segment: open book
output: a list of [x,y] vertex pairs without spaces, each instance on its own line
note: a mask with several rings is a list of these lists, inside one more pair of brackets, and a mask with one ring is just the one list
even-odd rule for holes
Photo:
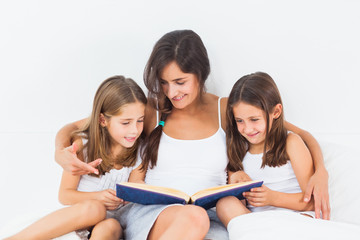
[[247,181],[249,182],[244,182],[213,187],[202,190],[190,196],[183,192],[175,189],[164,187],[145,184],[127,182],[123,182],[119,184],[116,184],[116,196],[126,201],[147,205],[154,204],[173,204],[177,203],[182,204],[192,204],[200,206],[206,209],[214,207],[219,199],[228,196],[234,196],[241,200],[245,198],[241,194],[248,191],[252,188],[263,186],[263,181]]

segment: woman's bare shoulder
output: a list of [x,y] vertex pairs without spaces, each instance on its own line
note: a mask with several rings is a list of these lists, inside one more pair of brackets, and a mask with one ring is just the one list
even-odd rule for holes
[[[228,100],[228,97],[221,97],[220,102],[220,106],[221,120],[221,124],[224,131],[226,128],[226,108]],[[217,109],[219,98],[219,96],[209,93],[205,94],[207,95],[208,99],[210,99],[209,101],[216,105],[216,109]]]
[[226,130],[226,110],[228,101],[228,97],[222,97],[220,101],[220,105],[221,119],[221,124],[224,131]]

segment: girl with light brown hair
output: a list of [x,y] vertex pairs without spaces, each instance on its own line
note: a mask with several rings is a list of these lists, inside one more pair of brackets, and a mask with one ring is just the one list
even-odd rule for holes
[[140,170],[140,162],[137,158],[137,150],[142,140],[142,135],[145,106],[147,102],[146,96],[138,85],[132,79],[121,76],[114,76],[104,81],[98,89],[95,95],[92,112],[84,128],[73,133],[73,144],[67,149],[85,163],[89,163],[96,159],[101,159],[101,163],[97,166],[98,174],[82,175],[74,175],[67,171],[63,171],[59,194],[59,199],[62,204],[71,206],[60,209],[42,218],[17,234],[7,239],[51,239],[76,230],[83,235],[88,233],[87,229],[91,229],[90,239],[118,239],[123,236],[122,228],[115,218],[116,212],[123,207],[123,200],[117,197],[115,189],[117,183],[125,181],[143,182],[145,172]]

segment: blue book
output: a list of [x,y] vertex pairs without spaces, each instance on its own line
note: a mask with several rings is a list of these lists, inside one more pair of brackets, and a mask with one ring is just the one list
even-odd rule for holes
[[247,181],[249,182],[244,182],[219,186],[214,187],[202,190],[190,196],[183,192],[175,189],[164,187],[138,183],[124,182],[116,184],[116,196],[126,201],[147,205],[156,204],[193,204],[208,209],[214,207],[219,199],[228,196],[234,196],[241,200],[244,199],[242,193],[248,191],[252,188],[263,186],[263,181]]

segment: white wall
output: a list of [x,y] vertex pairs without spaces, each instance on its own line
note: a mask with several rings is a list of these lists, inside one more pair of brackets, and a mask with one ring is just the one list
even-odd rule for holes
[[[282,94],[287,120],[309,131],[319,138],[356,146],[360,145],[359,102],[360,33],[360,2],[355,0],[282,1],[278,0],[215,1],[207,0],[158,1],[82,0],[74,1],[14,0],[0,2],[0,156],[2,164],[0,182],[1,190],[7,192],[15,188],[17,193],[2,199],[1,212],[14,208],[19,208],[18,213],[32,205],[39,206],[45,202],[56,201],[57,185],[61,170],[53,161],[53,144],[56,131],[66,123],[86,117],[90,113],[93,96],[99,84],[106,78],[116,74],[121,74],[134,79],[145,89],[142,80],[142,72],[153,45],[166,32],[177,29],[193,29],[201,36],[208,50],[212,68],[208,83],[208,90],[224,97],[228,94],[234,82],[243,75],[255,71],[266,71],[275,79]],[[35,184],[42,184],[49,196],[42,200],[33,195],[34,203],[26,203],[16,187],[22,177]],[[8,216],[1,214],[4,222]],[[30,187],[23,185],[23,192]],[[20,171],[18,178],[13,176]]]

